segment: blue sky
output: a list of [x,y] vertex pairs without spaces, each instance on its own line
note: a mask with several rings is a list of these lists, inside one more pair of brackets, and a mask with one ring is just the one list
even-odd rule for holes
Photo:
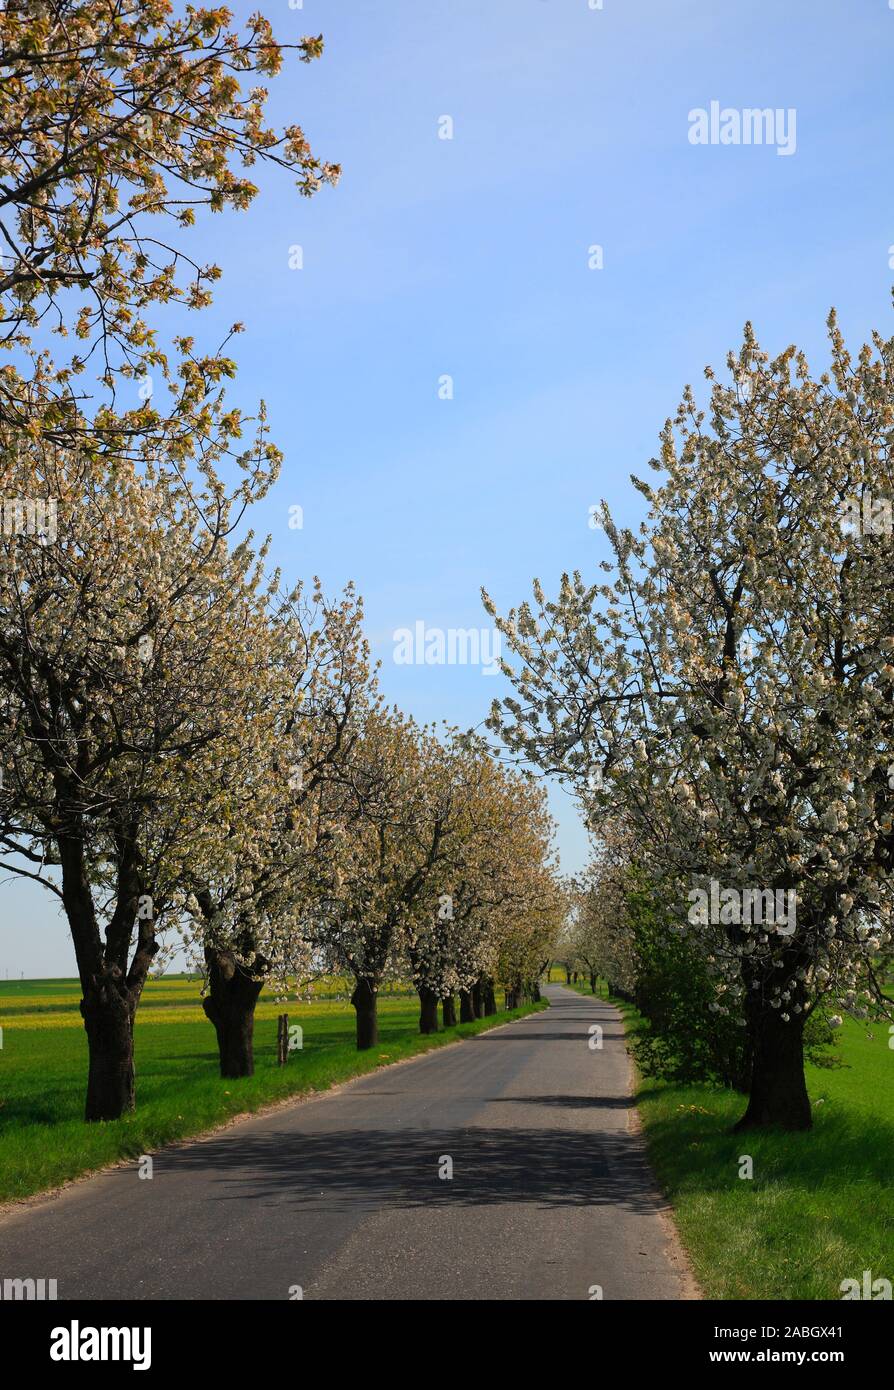
[[[588,526],[589,507],[604,497],[622,522],[639,519],[642,500],[628,482],[655,452],[658,432],[687,381],[699,385],[705,363],[721,365],[749,317],[770,350],[795,341],[823,365],[825,316],[835,303],[848,338],[861,341],[874,326],[890,334],[894,207],[892,190],[894,10],[875,0],[604,0],[600,11],[583,0],[304,0],[303,9],[238,0],[237,17],[262,7],[281,38],[324,32],[325,56],[308,67],[291,61],[270,88],[272,121],[301,123],[317,155],[344,165],[340,186],[304,201],[283,174],[263,172],[261,194],[249,212],[201,219],[190,250],[224,270],[213,307],[189,326],[210,347],[236,319],[247,326],[235,345],[241,373],[230,394],[248,409],[262,396],[286,459],[281,479],[254,519],[289,579],[319,574],[330,591],[356,580],[386,695],[422,719],[479,724],[503,682],[469,666],[396,666],[392,633],[401,627],[481,628],[480,585],[504,608],[528,596],[534,574],[552,591],[566,568],[592,572],[606,541]],[[73,974],[75,964],[64,925],[36,887],[0,887],[0,977]],[[688,113],[714,100],[729,108],[795,109],[797,145],[789,158],[767,145],[692,145]],[[570,801],[554,792],[563,868],[582,867],[587,842]],[[438,399],[441,375],[454,378],[454,399]],[[289,529],[289,507],[303,507],[304,529]],[[289,270],[289,249],[301,245],[305,268]],[[438,139],[439,118],[453,118],[453,140]],[[588,268],[588,249],[603,247],[603,269]]]

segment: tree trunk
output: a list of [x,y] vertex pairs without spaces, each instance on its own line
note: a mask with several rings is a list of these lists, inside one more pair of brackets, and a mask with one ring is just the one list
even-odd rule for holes
[[445,1028],[455,1026],[456,1022],[455,996],[451,994],[443,998],[442,1005],[443,1025]]
[[62,898],[75,950],[82,993],[80,1007],[88,1042],[88,1079],[85,1112],[86,1122],[115,1120],[135,1109],[133,1025],[144,982],[157,947],[152,919],[139,913],[136,950],[128,971],[128,957],[142,887],[134,843],[123,838],[118,869],[118,896],[103,944],[93,902],[93,890],[82,836],[62,834],[58,841],[62,881]]
[[753,1030],[753,1055],[751,1085],[746,1112],[734,1128],[734,1132],[755,1128],[777,1125],[787,1130],[800,1131],[812,1128],[812,1114],[805,1081],[803,1044],[804,1014],[793,1015],[787,1023],[782,1019],[780,1010],[759,1003],[749,1011],[749,1021]]
[[571,985],[571,973],[570,969],[566,966],[565,968],[566,976],[566,985]]
[[254,1074],[253,1045],[254,1012],[258,997],[263,987],[266,963],[258,956],[251,970],[240,964],[233,952],[206,947],[205,957],[208,968],[209,993],[203,1001],[204,1011],[215,1028],[219,1052],[220,1075],[225,1078],[249,1077]]
[[481,980],[477,979],[472,987],[471,994],[472,1007],[475,1019],[480,1019],[483,1015],[482,990]]
[[418,989],[420,1001],[420,1034],[430,1034],[438,1032],[438,998],[436,992],[424,986]]
[[497,1011],[494,982],[492,977],[486,976],[483,978],[482,993],[483,1013],[486,1018],[495,1015]]
[[472,995],[470,991],[461,989],[459,992],[460,1000],[460,1023],[472,1022],[476,1017],[473,1006]]
[[134,1057],[133,1050],[133,1021],[139,995],[129,989],[117,968],[113,967],[106,975],[92,980],[84,993],[80,1006],[88,1041],[89,1064],[85,1116],[87,1122],[117,1119],[135,1109]]
[[753,1063],[753,1042],[749,1031],[745,1029],[746,1035],[742,1046],[731,1045],[726,1051],[723,1068],[723,1082],[725,1086],[747,1095],[750,1089]]
[[591,972],[589,978],[591,993],[595,995],[596,991],[596,977],[595,973]]
[[362,977],[356,981],[356,985],[351,997],[351,1002],[356,1012],[356,1033],[358,1050],[368,1049],[378,1044],[377,995],[377,986],[373,977]]

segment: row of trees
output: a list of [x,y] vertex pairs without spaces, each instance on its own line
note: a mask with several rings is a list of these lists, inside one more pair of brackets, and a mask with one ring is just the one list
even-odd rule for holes
[[[657,484],[633,479],[650,509],[638,531],[617,527],[605,506],[601,518],[613,552],[603,584],[566,576],[554,601],[534,582],[534,601],[497,619],[515,661],[504,663],[517,693],[494,707],[491,723],[513,750],[571,783],[611,860],[619,843],[640,891],[649,893],[655,929],[668,944],[677,938],[710,979],[715,1017],[744,1026],[748,1044],[745,1125],[808,1128],[812,1120],[803,1067],[805,1023],[826,1002],[860,1016],[891,1010],[894,811],[894,592],[890,580],[894,475],[894,339],[878,335],[853,358],[832,314],[829,319],[830,371],[814,378],[803,354],[790,347],[772,360],[759,346],[749,325],[724,381],[710,373],[710,407],[702,411],[690,389],[663,431]],[[626,946],[613,938],[618,915],[599,927],[610,956],[593,963],[618,978]],[[783,897],[782,915],[750,910]]]
[[517,991],[537,976],[549,952],[562,902],[551,864],[551,825],[540,789],[497,762],[478,735],[426,728],[383,704],[361,629],[362,607],[350,588],[333,604],[315,587],[282,594],[248,543],[227,543],[245,494],[228,495],[206,457],[189,468],[147,460],[143,468],[47,446],[14,450],[8,466],[18,495],[58,498],[59,536],[5,536],[0,579],[0,688],[2,692],[0,828],[12,871],[34,878],[60,899],[71,929],[83,992],[82,1010],[90,1046],[87,1118],[110,1118],[133,1105],[132,1022],[165,925],[173,926],[203,953],[210,985],[205,1010],[216,1027],[224,1076],[250,1074],[253,1010],[261,988],[331,969],[353,976],[358,1047],[375,1045],[377,992],[384,978],[408,972],[420,993],[423,1032],[437,1028],[436,1005],[443,999],[449,1022],[455,994],[469,1017],[473,996],[500,974]]
[[87,1119],[115,1118],[134,1104],[133,1022],[164,928],[179,931],[204,959],[224,1074],[250,1072],[253,1009],[264,982],[292,982],[326,967],[352,974],[360,1047],[376,1042],[376,992],[389,973],[406,971],[420,990],[423,1029],[436,1027],[433,1000],[473,1012],[499,973],[514,991],[537,977],[562,908],[550,858],[550,825],[540,792],[493,760],[481,738],[419,727],[381,700],[361,632],[361,606],[351,588],[332,601],[316,585],[285,590],[249,528],[249,512],[276,484],[281,462],[261,408],[251,417],[225,399],[235,326],[218,347],[204,352],[189,335],[160,338],[150,310],[174,304],[179,315],[208,306],[219,271],[190,257],[187,237],[196,217],[249,206],[257,191],[246,173],[258,161],[291,172],[303,196],[337,180],[338,166],[316,159],[298,125],[277,132],[264,125],[265,81],[292,52],[305,63],[321,55],[320,37],[281,46],[259,14],[239,34],[225,8],[172,10],[166,0],[12,0],[0,10],[0,71],[3,77],[0,304],[0,453],[4,504],[0,572],[0,840],[6,869],[36,881],[60,900],[75,946],[89,1050]]
[[382,703],[361,630],[362,607],[350,588],[333,604],[315,587],[282,594],[249,543],[228,543],[246,491],[228,495],[208,459],[134,464],[36,444],[10,451],[7,475],[19,495],[58,498],[59,536],[4,535],[0,585],[0,688],[2,692],[0,826],[13,871],[36,879],[59,898],[70,925],[83,991],[82,1009],[90,1045],[87,1117],[108,1118],[133,1104],[133,1019],[165,923],[179,928],[203,952],[211,986],[205,1008],[217,1030],[224,1075],[250,1073],[253,1008],[261,988],[332,968],[353,975],[359,1047],[376,1043],[376,997],[383,978],[408,971],[420,993],[423,1031],[435,1029],[437,1000],[468,999],[500,971],[515,990],[538,975],[562,906],[551,864],[551,826],[541,791],[497,762],[479,736],[426,728]]

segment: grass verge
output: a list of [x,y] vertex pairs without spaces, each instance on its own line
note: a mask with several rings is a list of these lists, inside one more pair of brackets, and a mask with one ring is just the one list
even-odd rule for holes
[[[639,1076],[636,1098],[656,1176],[673,1206],[677,1226],[705,1296],[720,1299],[842,1299],[842,1280],[862,1280],[864,1270],[894,1282],[894,1189],[890,1177],[894,1154],[894,1058],[887,1025],[844,1020],[840,1050],[843,1066],[832,1070],[807,1064],[807,1083],[813,1109],[814,1129],[804,1135],[773,1131],[735,1135],[729,1131],[745,1109],[742,1095],[706,1085],[679,1087]],[[648,1025],[630,1004],[611,999],[623,1013],[629,1035]],[[752,1158],[753,1178],[740,1177],[746,1156]]]

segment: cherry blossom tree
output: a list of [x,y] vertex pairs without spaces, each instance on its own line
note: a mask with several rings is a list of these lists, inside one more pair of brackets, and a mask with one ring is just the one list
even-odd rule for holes
[[882,986],[891,957],[892,763],[894,759],[894,599],[890,582],[891,500],[894,494],[894,342],[878,335],[853,358],[830,316],[831,369],[814,378],[803,354],[792,347],[770,359],[749,328],[722,381],[709,370],[710,407],[700,411],[691,388],[662,433],[657,484],[633,479],[648,504],[649,515],[636,532],[616,527],[606,507],[603,521],[614,555],[610,582],[590,585],[566,575],[554,601],[535,582],[534,599],[498,622],[517,660],[508,669],[518,693],[494,709],[493,721],[511,747],[573,784],[594,826],[621,814],[636,834],[642,869],[659,889],[679,931],[696,944],[715,976],[718,1011],[744,1010],[753,1042],[752,1090],[742,1124],[808,1128],[812,1119],[803,1070],[803,1023],[820,1000],[830,994],[856,1013],[891,1005]]
[[501,765],[492,755],[483,737],[453,731],[446,746],[451,813],[445,817],[437,873],[430,877],[428,893],[420,896],[407,944],[411,973],[421,1000],[420,1028],[423,1033],[437,1031],[437,1000],[443,1000],[446,1024],[455,1021],[454,995],[460,997],[460,1022],[495,1013],[494,974],[508,918],[528,908],[532,869],[542,866],[549,853],[552,825],[546,814],[543,793],[526,778]]
[[220,383],[236,371],[225,340],[209,353],[182,336],[163,346],[147,310],[167,303],[203,308],[219,271],[192,258],[179,240],[200,210],[245,209],[258,191],[245,174],[258,161],[291,170],[305,196],[337,178],[338,167],[315,159],[299,126],[276,132],[264,125],[265,88],[242,80],[276,75],[290,46],[304,62],[320,55],[321,37],[281,46],[260,14],[239,35],[226,8],[188,8],[176,15],[167,0],[50,0],[36,7],[11,0],[0,9],[0,60],[4,106],[0,208],[0,344],[11,354],[0,374],[0,453],[4,497],[22,510],[23,522],[3,529],[0,736],[5,767],[0,822],[11,871],[35,877],[61,899],[75,942],[89,1045],[88,1119],[115,1117],[133,1106],[132,1020],[157,943],[158,920],[184,912],[176,885],[196,863],[219,882],[232,864],[231,818],[241,813],[245,748],[266,768],[273,725],[264,708],[265,683],[274,671],[257,555],[233,539],[245,509],[273,484],[279,463],[260,410],[254,445],[239,442],[253,422],[223,400]]
[[[0,9],[0,63],[4,116],[0,138],[3,185],[0,195],[0,344],[12,352],[10,363],[0,375],[0,418],[26,429],[30,423],[28,376],[21,374],[23,349],[46,346],[47,334],[76,339],[76,350],[43,369],[61,396],[69,396],[91,362],[96,362],[105,389],[114,395],[117,382],[168,368],[146,309],[172,301],[196,309],[206,305],[220,270],[191,257],[180,235],[194,224],[197,212],[247,208],[258,190],[247,175],[254,164],[272,164],[292,173],[303,196],[338,178],[338,166],[315,158],[299,125],[276,132],[263,122],[268,90],[260,82],[243,91],[244,80],[274,78],[291,52],[306,63],[322,54],[322,37],[304,37],[292,44],[279,44],[264,16],[253,14],[240,34],[225,7],[185,7],[176,12],[167,0],[48,0],[38,5],[9,0]],[[58,423],[47,418],[44,425],[57,435]]]
[[497,763],[480,737],[448,728],[420,727],[403,715],[374,705],[365,715],[362,731],[338,775],[322,787],[322,801],[339,828],[333,842],[338,861],[336,890],[320,904],[320,944],[333,968],[347,971],[355,980],[352,1002],[357,1012],[358,1047],[370,1047],[377,1041],[376,1000],[383,978],[409,975],[420,996],[420,1031],[436,1032],[438,1000],[445,1001],[445,1023],[455,1023],[454,995],[460,994],[462,1022],[495,1011],[493,976],[506,941],[531,932],[531,919],[544,911],[553,887],[550,853],[552,828],[540,789]]
[[217,1031],[222,1076],[233,1077],[253,1074],[253,1019],[257,998],[268,981],[285,993],[313,973],[316,923],[320,903],[332,886],[333,847],[342,833],[341,825],[327,818],[324,782],[342,775],[365,711],[375,699],[367,646],[362,634],[362,607],[351,585],[335,603],[326,599],[317,580],[309,597],[299,588],[280,601],[269,622],[268,661],[259,684],[264,707],[254,727],[244,722],[239,761],[226,769],[237,813],[230,817],[226,860],[217,852],[208,867],[193,859],[186,905],[209,984],[203,1008]]
[[594,993],[599,975],[607,980],[610,992],[633,999],[637,977],[636,942],[629,911],[631,897],[639,887],[635,866],[637,846],[636,837],[622,822],[605,819],[601,823],[589,862],[585,869],[569,886],[569,914],[562,940],[566,957],[584,969]]
[[344,971],[356,981],[351,1000],[356,1012],[358,1049],[373,1047],[378,1040],[377,997],[383,978],[397,975],[404,962],[408,928],[439,859],[450,803],[442,775],[443,750],[431,734],[399,711],[375,706],[366,713],[342,775],[321,785],[322,815],[340,828],[331,845],[335,856],[332,888],[320,905],[316,940],[334,969]]
[[540,979],[546,971],[555,951],[556,941],[567,911],[567,903],[554,875],[541,870],[537,873],[524,902],[505,923],[505,928],[500,937],[496,968],[496,975],[506,983],[507,1007],[516,1007],[526,999],[540,1001]]
[[39,424],[28,448],[16,437],[2,441],[5,477],[15,496],[58,498],[52,531],[3,534],[0,568],[0,837],[6,869],[37,881],[60,900],[71,930],[83,995],[81,1006],[90,1049],[86,1115],[90,1120],[116,1118],[134,1104],[133,1019],[157,944],[158,919],[171,905],[168,886],[184,879],[189,861],[217,854],[231,813],[227,780],[215,774],[230,759],[240,759],[241,717],[261,703],[267,648],[261,573],[264,555],[230,540],[248,504],[266,493],[278,465],[268,457],[262,429],[255,445],[235,455],[245,478],[228,490],[214,464],[229,465],[234,439],[220,420],[215,439],[206,436],[186,478],[177,461],[158,463],[149,449],[139,470],[128,456],[110,454],[102,447],[64,451],[45,442]]

